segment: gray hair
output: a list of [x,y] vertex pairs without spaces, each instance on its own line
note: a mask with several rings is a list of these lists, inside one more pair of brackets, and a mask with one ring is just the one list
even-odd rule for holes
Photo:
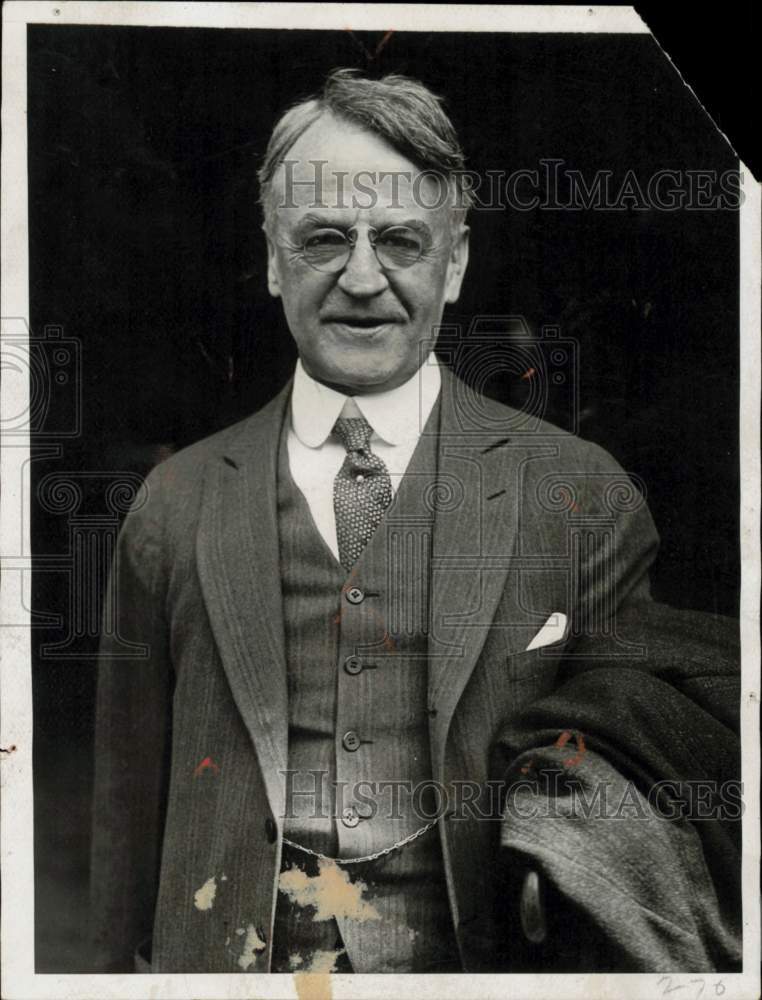
[[416,79],[393,73],[377,80],[359,76],[357,69],[336,69],[328,76],[320,93],[294,105],[282,115],[273,129],[258,176],[260,188],[260,200],[267,224],[271,210],[270,195],[271,181],[288,152],[301,136],[326,112],[355,124],[380,137],[421,169],[439,175],[454,188],[455,212],[464,218],[472,200],[469,188],[463,181],[465,158],[453,125],[443,108],[443,100]]

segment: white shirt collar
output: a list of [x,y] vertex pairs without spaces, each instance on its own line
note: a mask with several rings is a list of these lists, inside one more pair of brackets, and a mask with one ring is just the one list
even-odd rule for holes
[[[441,384],[441,373],[435,360],[431,354],[408,381],[393,389],[381,393],[358,395],[352,397],[377,435],[391,446],[417,439],[420,435],[437,398]],[[296,366],[291,401],[291,417],[293,430],[303,444],[312,448],[320,447],[329,436],[347,398],[345,395],[314,380],[305,370],[299,358]]]

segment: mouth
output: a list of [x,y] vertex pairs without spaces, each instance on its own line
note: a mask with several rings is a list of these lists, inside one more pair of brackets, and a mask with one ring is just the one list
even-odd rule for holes
[[333,315],[326,318],[324,322],[334,325],[338,325],[357,330],[373,331],[387,325],[399,322],[398,317],[384,316],[367,316]]

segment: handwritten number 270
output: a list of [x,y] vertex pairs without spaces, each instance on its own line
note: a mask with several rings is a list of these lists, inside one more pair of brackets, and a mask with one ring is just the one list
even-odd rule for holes
[[[705,979],[701,978],[693,979],[686,983],[673,983],[673,977],[666,975],[659,978],[658,985],[663,987],[662,996],[665,996],[679,990],[685,989],[695,985],[698,989],[694,996],[698,1000],[703,994],[707,984]],[[713,984],[714,996],[719,997],[725,993],[725,987],[722,981],[718,980]]]

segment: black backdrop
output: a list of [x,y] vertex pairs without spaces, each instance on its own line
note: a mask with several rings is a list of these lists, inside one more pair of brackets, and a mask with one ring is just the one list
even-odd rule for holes
[[[537,168],[541,159],[556,158],[589,177],[602,168],[621,179],[630,168],[644,181],[659,169],[724,171],[738,166],[731,152],[649,36],[395,34],[371,61],[382,33],[70,27],[33,26],[29,31],[29,185],[31,320],[35,334],[54,324],[81,343],[82,434],[65,442],[61,458],[33,462],[34,483],[50,472],[145,470],[165,452],[183,446],[261,406],[287,378],[296,357],[277,302],[267,296],[254,174],[275,118],[284,105],[315,90],[328,69],[343,65],[415,75],[445,96],[474,170]],[[478,315],[521,315],[535,334],[547,323],[579,341],[581,434],[601,444],[647,484],[649,504],[662,537],[662,555],[653,576],[655,596],[675,605],[738,614],[738,215],[730,211],[534,211],[474,212],[470,268],[460,301],[446,319],[466,325]],[[39,654],[40,643],[60,639],[60,629],[34,630],[38,971],[77,971],[81,962],[81,924],[70,915],[85,900],[94,681],[93,636],[81,637],[81,658],[62,660]],[[42,568],[45,556],[67,553],[68,518],[34,506],[32,546]],[[67,615],[69,595],[62,574],[39,569],[32,584],[35,610]],[[490,390],[508,400],[516,387],[502,382]]]

